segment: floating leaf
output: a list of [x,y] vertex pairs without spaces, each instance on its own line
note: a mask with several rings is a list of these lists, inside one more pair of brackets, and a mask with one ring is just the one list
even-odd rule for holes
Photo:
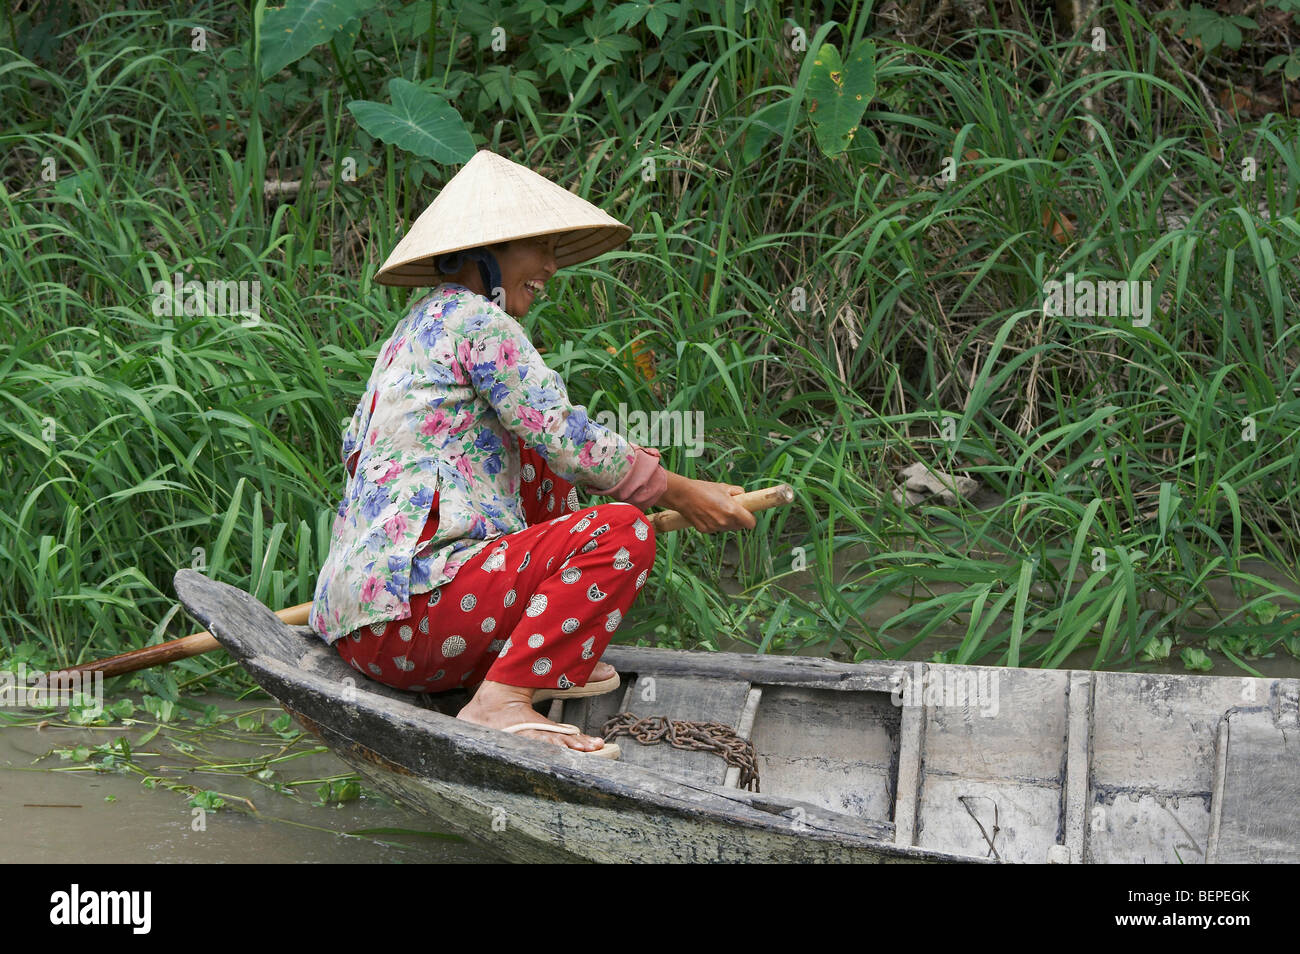
[[67,720],[73,725],[96,725],[108,723],[111,719],[101,711],[96,711],[93,706],[70,705],[67,712]]
[[1277,604],[1270,602],[1264,602],[1250,608],[1249,613],[1263,624],[1270,624],[1280,611],[1281,607]]
[[1213,663],[1205,652],[1199,649],[1191,648],[1185,648],[1180,652],[1180,657],[1185,667],[1190,670],[1209,671],[1213,668]]
[[315,788],[318,799],[317,805],[337,805],[356,800],[360,797],[361,791],[359,783],[355,780],[343,780],[323,783]]
[[349,802],[359,799],[361,791],[360,786],[356,781],[347,781],[338,785],[335,791],[335,799],[340,803]]
[[184,708],[198,713],[193,717],[196,725],[201,726],[211,726],[224,719],[219,707],[213,704],[205,704],[201,706],[186,701]]
[[1145,661],[1162,661],[1169,657],[1172,647],[1172,637],[1164,636],[1152,640],[1139,655]]
[[153,716],[159,723],[165,723],[170,721],[174,713],[175,705],[172,701],[163,699],[152,695],[145,695],[142,699],[143,708]]
[[260,712],[238,715],[235,720],[236,725],[241,731],[252,732],[260,730],[263,724],[263,716]]
[[215,791],[206,790],[198,793],[192,797],[189,803],[190,806],[200,808],[206,811],[216,811],[222,808],[226,803]]
[[[142,680],[149,691],[160,698],[175,702],[179,697],[179,688],[174,677],[168,669],[151,669],[142,671],[140,675]],[[232,510],[231,524],[233,530],[233,515],[239,505],[236,503]],[[242,489],[243,478],[238,486]]]

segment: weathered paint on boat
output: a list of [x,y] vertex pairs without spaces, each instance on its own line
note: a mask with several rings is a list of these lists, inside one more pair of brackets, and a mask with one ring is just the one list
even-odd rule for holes
[[183,569],[174,580],[181,601],[282,705],[376,787],[437,819],[440,825],[516,861],[901,862],[906,861],[1167,862],[1300,860],[1294,814],[1300,799],[1300,680],[1106,673],[879,662],[844,664],[814,659],[611,647],[603,657],[623,674],[626,690],[589,700],[560,702],[549,714],[594,731],[615,711],[727,722],[755,742],[764,793],[746,792],[717,756],[621,740],[622,761],[599,759],[455,720],[465,695],[448,693],[428,709],[417,698],[362,678],[304,627],[288,627],[247,593]]

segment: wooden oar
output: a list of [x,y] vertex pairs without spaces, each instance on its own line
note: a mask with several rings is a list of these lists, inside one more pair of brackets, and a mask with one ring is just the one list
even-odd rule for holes
[[[82,673],[101,672],[105,678],[135,671],[206,653],[220,648],[220,643],[207,630],[172,641],[69,668],[62,671],[68,673]],[[736,499],[750,512],[756,512],[792,503],[794,497],[793,490],[787,483],[738,495]],[[647,515],[657,533],[670,532],[690,526],[688,520],[676,511],[666,510]],[[288,625],[305,625],[313,603],[309,602],[276,611],[276,615]],[[51,679],[57,678],[58,674],[51,674]]]

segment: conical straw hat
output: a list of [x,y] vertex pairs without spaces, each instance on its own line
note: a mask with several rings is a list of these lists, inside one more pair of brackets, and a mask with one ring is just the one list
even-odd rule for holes
[[587,201],[525,167],[485,149],[477,152],[440,192],[390,254],[376,276],[377,283],[395,286],[432,286],[447,279],[436,267],[436,257],[451,252],[539,235],[560,233],[555,252],[558,268],[586,261],[625,242],[633,230]]

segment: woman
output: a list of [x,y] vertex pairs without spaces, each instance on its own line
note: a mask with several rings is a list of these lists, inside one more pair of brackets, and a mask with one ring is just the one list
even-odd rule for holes
[[[457,718],[582,751],[616,757],[617,747],[544,718],[531,707],[539,690],[547,697],[597,694],[617,687],[618,675],[598,659],[643,586],[654,558],[654,533],[642,511],[656,503],[677,510],[702,532],[754,527],[754,517],[733,499],[743,488],[681,477],[662,468],[657,449],[634,446],[571,403],[560,376],[546,366],[519,323],[556,269],[588,260],[626,241],[631,230],[592,205],[524,167],[482,149],[447,185],[394,250],[376,277],[383,284],[438,287],[415,303],[384,345],[342,443],[347,479],[309,621],[312,628],[360,672],[396,688],[426,693],[478,686]],[[579,507],[575,483],[619,502]]]

